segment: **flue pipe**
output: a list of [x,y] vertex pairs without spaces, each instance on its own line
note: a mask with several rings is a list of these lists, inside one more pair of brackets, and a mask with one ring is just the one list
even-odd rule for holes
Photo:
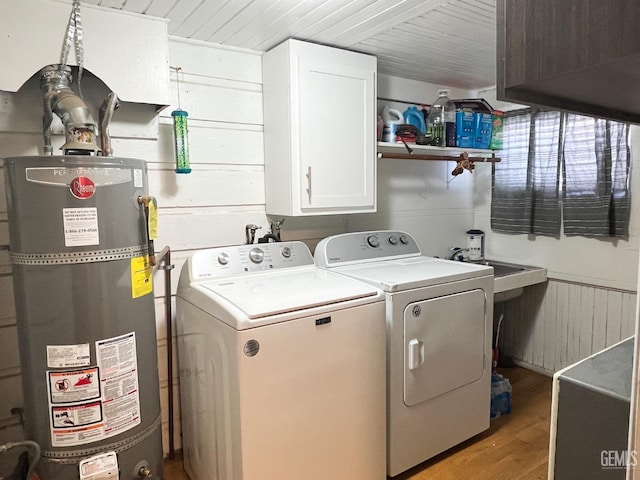
[[72,80],[71,67],[54,64],[43,68],[40,73],[41,90],[44,94],[43,105],[44,109],[43,120],[44,151],[46,155],[53,155],[53,149],[51,143],[51,127],[54,113],[60,118],[64,126],[66,142],[61,148],[65,154],[91,155],[101,150],[96,143],[97,125],[89,109],[83,100],[70,87]]

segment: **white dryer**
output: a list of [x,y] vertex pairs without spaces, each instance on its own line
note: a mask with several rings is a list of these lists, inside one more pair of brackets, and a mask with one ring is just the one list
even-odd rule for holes
[[194,253],[183,267],[177,293],[177,325],[184,463],[191,480],[324,480],[385,479],[385,343],[384,294],[376,288],[338,274],[316,268],[309,249],[300,241],[208,249]]
[[390,476],[394,476],[487,429],[490,418],[491,348],[494,280],[492,267],[422,256],[414,239],[408,233],[395,231],[378,231],[342,234],[323,239],[316,248],[315,261],[319,267],[343,274],[383,289],[386,297],[387,345],[387,406],[388,410],[387,471]]

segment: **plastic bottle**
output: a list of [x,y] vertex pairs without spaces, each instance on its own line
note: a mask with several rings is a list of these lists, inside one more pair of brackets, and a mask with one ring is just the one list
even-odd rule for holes
[[511,413],[511,401],[512,387],[508,379],[497,373],[493,373],[491,381],[491,393],[490,414],[490,418],[496,418]]
[[454,103],[448,98],[449,90],[443,89],[438,91],[438,97],[435,102],[431,105],[430,112],[427,119],[427,133],[432,136],[431,144],[435,146],[456,146],[456,135],[455,124],[456,126],[455,112],[456,108]]
[[381,115],[379,115],[378,114],[376,128],[377,126],[376,133],[376,141],[382,141],[384,128],[384,121]]
[[397,126],[403,123],[404,119],[402,114],[400,111],[390,108],[388,105],[383,108],[382,115],[383,120],[384,124],[383,129],[383,133],[382,142],[396,142],[396,136]]
[[456,110],[456,106],[454,102],[450,101],[448,106],[445,109],[445,132],[446,137],[445,141],[447,147],[457,147],[457,133]]
[[427,127],[427,121],[429,112],[429,108],[425,105],[421,105],[421,112],[423,115],[425,126],[426,129]]
[[424,119],[422,112],[418,110],[416,106],[410,106],[403,113],[404,120],[406,124],[412,125],[417,128],[420,133],[425,134],[426,132],[426,127]]

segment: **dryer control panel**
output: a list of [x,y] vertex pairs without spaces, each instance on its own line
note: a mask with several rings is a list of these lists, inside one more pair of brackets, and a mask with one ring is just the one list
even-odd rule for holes
[[414,239],[410,234],[400,231],[372,231],[368,232],[359,232],[336,235],[323,239],[316,248],[315,259],[317,266],[328,267],[364,261],[411,257],[421,255],[419,247]]
[[205,280],[278,269],[313,265],[314,261],[309,249],[303,242],[277,242],[275,243],[253,244],[206,249],[195,252],[189,260],[190,281]]

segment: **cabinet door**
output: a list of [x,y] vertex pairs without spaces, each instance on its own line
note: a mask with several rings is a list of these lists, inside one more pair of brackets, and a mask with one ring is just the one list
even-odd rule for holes
[[637,0],[498,0],[496,4],[497,22],[497,99],[506,101],[547,106],[564,110],[636,123],[640,123],[640,96],[637,91],[640,75],[640,10]]
[[300,208],[306,213],[329,213],[333,210],[342,212],[357,211],[375,211],[375,110],[376,84],[375,71],[376,61],[374,57],[328,48],[317,49],[318,45],[312,45],[313,54],[306,55],[303,50],[297,58],[297,77],[293,82],[297,86],[298,104],[296,109],[294,92],[294,116],[292,124],[298,128],[298,145],[293,144],[293,151],[297,150],[299,162]]

